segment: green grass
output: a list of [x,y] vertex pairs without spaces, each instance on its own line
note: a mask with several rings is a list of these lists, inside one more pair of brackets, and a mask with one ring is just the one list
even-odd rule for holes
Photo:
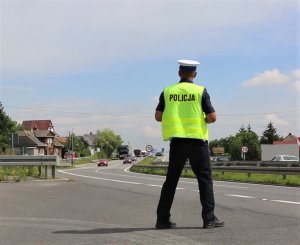
[[22,166],[18,167],[18,166],[11,167],[1,166],[0,169],[0,181],[14,181],[18,182],[24,180],[25,180],[29,177],[38,177],[38,167],[34,166],[28,167]]
[[[284,185],[289,186],[300,186],[300,175],[287,175],[285,179],[282,178],[282,175],[278,174],[253,174],[249,175],[246,173],[231,173],[225,172],[225,173],[213,171],[212,175],[214,180],[234,181],[239,182],[261,183],[262,184]],[[145,167],[141,169],[134,166],[130,170],[134,172],[141,172],[147,174],[161,175],[165,175],[167,170],[166,168],[153,169]],[[184,169],[181,175],[183,177],[192,178],[196,178],[192,170],[188,170]],[[142,161],[138,163],[138,165],[149,166],[154,165],[152,163],[153,159],[147,158]]]

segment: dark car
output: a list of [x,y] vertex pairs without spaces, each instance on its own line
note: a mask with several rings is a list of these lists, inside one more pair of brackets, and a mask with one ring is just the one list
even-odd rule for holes
[[108,166],[108,160],[106,159],[99,159],[97,162],[98,166]]
[[125,157],[123,161],[123,164],[130,163],[132,163],[132,161],[131,157]]

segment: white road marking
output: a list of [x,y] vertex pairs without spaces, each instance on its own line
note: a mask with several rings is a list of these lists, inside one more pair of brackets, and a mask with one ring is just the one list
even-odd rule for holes
[[254,199],[258,197],[248,196],[241,195],[227,194],[223,194],[226,196],[235,197],[245,198]]
[[164,178],[154,178],[148,177],[134,176],[126,175],[118,174],[103,172],[99,170],[96,170],[96,172],[103,174],[116,176],[129,177],[136,178],[145,179],[160,180],[164,180]]
[[161,185],[157,185],[149,184],[148,186],[154,187],[158,187],[162,188],[162,186]]
[[139,185],[143,185],[143,183],[133,182],[118,180],[112,179],[108,179],[96,177],[83,175],[78,174],[70,173],[60,170],[57,170],[62,173],[71,175],[81,177],[95,179],[103,180],[108,181],[123,183],[134,184]]
[[[77,174],[67,172],[62,170],[58,170],[58,172],[59,172],[70,175],[87,178],[96,179],[115,182],[131,184],[148,186],[153,187],[157,187],[162,188],[162,186],[160,185],[146,184],[137,182],[125,181],[113,179],[109,179],[97,177],[90,176]],[[250,199],[258,199],[264,201],[279,202],[277,203],[293,204],[300,205],[300,202],[289,201],[281,200],[269,200],[264,198],[262,199],[257,198],[259,197],[241,195],[229,194],[223,194],[223,195],[231,197],[236,197]],[[187,190],[189,189],[184,188],[180,188],[178,187],[175,189],[180,190]],[[221,185],[219,186],[229,187],[233,187],[240,188],[235,186],[234,186]],[[199,190],[189,190],[194,192],[199,192]],[[114,175],[123,176],[125,175],[115,174],[111,174]],[[184,182],[193,184],[195,182]],[[143,178],[146,179],[154,179],[156,178]],[[241,188],[248,188],[246,187],[240,187]],[[161,180],[162,179],[155,179],[157,180]],[[125,177],[129,177],[131,176],[127,176]],[[95,171],[98,172],[98,171],[99,170]],[[139,177],[142,178],[144,177]]]
[[274,202],[285,203],[289,204],[293,204],[300,205],[300,202],[287,201],[281,200],[270,200],[268,201]]

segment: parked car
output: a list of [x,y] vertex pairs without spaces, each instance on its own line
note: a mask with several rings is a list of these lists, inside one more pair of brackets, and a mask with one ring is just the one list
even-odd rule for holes
[[125,157],[123,160],[123,164],[130,163],[132,163],[132,161],[131,157]]
[[290,162],[299,162],[299,158],[297,156],[289,155],[278,155],[274,157],[273,157],[271,161],[275,161],[275,162],[279,161]]
[[216,157],[211,157],[211,161],[216,162],[226,162],[230,161],[230,156],[218,156]]
[[100,166],[108,166],[108,160],[106,159],[100,159],[97,161],[97,165]]

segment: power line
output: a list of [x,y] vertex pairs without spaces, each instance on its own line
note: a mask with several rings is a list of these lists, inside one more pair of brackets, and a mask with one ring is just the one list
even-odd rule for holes
[[[58,110],[46,108],[34,107],[30,107],[10,106],[5,106],[11,108],[15,108],[25,110],[33,110],[43,112],[50,112],[67,114],[84,115],[104,116],[119,117],[139,116],[140,117],[153,117],[153,115],[131,114],[119,114],[107,113],[87,112],[78,112],[74,111]],[[251,116],[258,116],[275,114],[279,114],[294,113],[299,112],[298,108],[297,110],[277,111],[270,112],[254,113],[247,113],[227,114],[218,114],[218,117],[230,117]]]

